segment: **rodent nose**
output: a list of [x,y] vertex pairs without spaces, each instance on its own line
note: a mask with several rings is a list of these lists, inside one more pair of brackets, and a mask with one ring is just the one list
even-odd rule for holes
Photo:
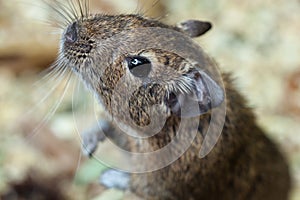
[[68,27],[66,32],[65,35],[65,42],[72,43],[73,43],[77,41],[77,25],[75,21],[73,24]]

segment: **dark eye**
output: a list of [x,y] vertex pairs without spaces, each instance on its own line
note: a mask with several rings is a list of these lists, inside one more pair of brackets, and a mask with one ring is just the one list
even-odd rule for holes
[[151,70],[151,63],[147,58],[140,56],[130,56],[125,58],[126,61],[129,69],[132,74],[137,77],[142,78],[146,78],[149,74]]
[[76,42],[77,38],[77,25],[75,21],[73,24],[68,27],[66,32],[65,35],[65,41],[69,43],[73,43]]

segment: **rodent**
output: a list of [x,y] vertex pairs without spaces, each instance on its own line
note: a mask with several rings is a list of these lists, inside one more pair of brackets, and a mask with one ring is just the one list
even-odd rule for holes
[[[144,199],[217,199],[230,200],[234,199],[277,200],[284,200],[288,199],[291,182],[287,162],[278,148],[256,124],[254,114],[247,104],[244,98],[235,88],[229,73],[222,73],[223,88],[213,75],[201,69],[210,66],[217,67],[215,62],[206,55],[198,55],[203,59],[201,63],[195,63],[175,53],[153,48],[138,49],[134,51],[124,43],[120,43],[117,50],[110,42],[113,37],[124,32],[140,28],[159,28],[177,32],[188,37],[196,37],[202,35],[212,27],[209,23],[195,20],[190,20],[177,26],[167,25],[161,22],[138,15],[88,15],[83,14],[67,24],[62,37],[58,63],[69,66],[96,95],[104,106],[108,114],[126,124],[127,121],[133,121],[137,127],[148,126],[151,122],[149,107],[159,105],[159,111],[163,112],[167,117],[163,127],[158,133],[147,140],[139,140],[129,139],[123,143],[123,147],[134,152],[143,152],[158,150],[168,144],[176,134],[183,117],[199,121],[197,133],[193,142],[184,154],[171,164],[161,169],[151,172],[131,175],[130,190],[138,196]],[[210,153],[205,158],[199,159],[199,151],[209,125],[212,110],[226,100],[226,117],[222,133],[217,143]],[[200,109],[195,112],[191,110],[184,111],[180,110],[180,105],[184,104],[189,95],[195,95]],[[140,81],[142,85],[135,89],[133,94],[124,103],[122,99],[128,85],[136,83],[133,81]],[[122,135],[116,123],[112,121],[107,129],[109,134],[111,129],[112,139]],[[146,42],[157,43],[157,38],[147,38],[147,35],[142,35],[146,38],[135,38]],[[157,160],[150,160],[139,165],[153,165]],[[191,131],[188,124],[184,129],[184,134],[189,135]],[[122,90],[114,92],[121,79]],[[137,128],[137,134],[145,135],[141,131]],[[165,38],[172,42],[177,38]],[[97,137],[96,141],[104,140]],[[166,76],[159,76],[165,72]],[[214,92],[209,91],[210,87]]]

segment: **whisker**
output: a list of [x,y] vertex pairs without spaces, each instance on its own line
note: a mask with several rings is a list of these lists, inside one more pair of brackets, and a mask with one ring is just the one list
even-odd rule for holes
[[56,70],[57,70],[61,67],[63,66],[62,62],[58,61],[60,60],[55,60],[57,61],[53,61],[55,62],[51,64],[50,67],[49,67],[45,69],[41,72],[40,71],[40,76],[43,76],[43,78],[48,76],[51,74],[48,74]]
[[[53,11],[53,7],[52,7],[51,3],[46,0],[41,0],[41,2],[37,3],[36,1],[35,3],[29,2],[19,1],[25,6],[36,7],[43,10],[43,13],[48,13],[50,9],[51,10]],[[35,15],[35,17],[39,17],[38,20],[40,22],[42,22],[46,24],[47,25],[53,26],[55,27],[64,28],[64,26],[61,19],[58,19],[54,17],[56,15],[50,15],[51,20],[44,19],[43,16],[41,19],[41,16]],[[63,21],[65,21],[65,17],[64,19]],[[27,9],[26,7],[25,9]]]
[[170,13],[165,13],[165,14],[158,17],[154,18],[155,20],[160,21],[163,19],[167,18],[169,14]]
[[[62,72],[58,78],[59,78],[49,91],[47,91],[47,94],[40,100],[38,100],[40,101],[36,103],[38,104],[35,104],[35,106],[27,112],[27,116],[28,115],[31,113],[41,105],[57,88],[61,83],[64,77],[64,75],[68,70],[66,67],[63,72]],[[71,74],[71,71],[69,71],[69,74]]]
[[[81,134],[81,131],[79,131],[78,126],[78,122],[74,111],[77,105],[75,105],[75,94],[78,94],[80,91],[82,84],[82,82],[77,80],[76,83],[76,87],[75,85],[73,89],[72,100],[72,104],[73,116],[73,120],[75,124],[75,128],[78,140],[80,143],[82,148],[83,148],[87,151],[89,151],[85,148],[87,148],[84,144],[83,138]],[[85,101],[83,106],[84,108],[85,110],[87,106],[87,101],[86,101]]]
[[67,0],[67,2],[69,6],[72,11],[73,16],[77,21],[79,18],[76,6],[74,4],[73,0]]
[[70,70],[68,76],[68,77],[66,82],[62,96],[57,100],[50,110],[50,111],[42,120],[31,133],[27,138],[30,140],[35,137],[37,136],[39,130],[45,126],[49,121],[55,113],[61,104],[61,103],[63,100],[70,85],[72,74]]
[[78,4],[80,11],[82,20],[84,17],[84,13],[83,12],[81,0],[77,0],[77,4]]
[[66,27],[60,26],[62,27],[56,27],[59,29],[49,31],[49,34],[52,35],[57,35],[61,36],[62,34],[62,30],[65,30]]
[[51,8],[51,9],[60,16],[61,19],[56,18],[59,17],[55,15],[50,17],[51,19],[57,23],[58,23],[65,27],[69,24],[71,24],[72,21],[68,18],[67,17],[66,15],[56,8],[54,7]]
[[[63,30],[71,23],[69,22],[65,19],[60,18],[62,17],[58,18],[60,17],[56,15],[52,16],[51,15],[49,22],[50,22],[50,26],[57,27]],[[55,10],[54,12],[56,12]]]
[[77,11],[76,7],[73,2],[73,0],[67,0],[67,5],[66,5],[62,3],[60,3],[63,9],[70,14],[70,18],[73,19],[71,20],[78,19]]
[[40,76],[42,76],[42,78],[34,83],[33,85],[42,85],[40,84],[46,81],[44,80],[49,81],[49,80],[51,81],[57,78],[54,77],[59,77],[63,72],[65,67],[66,69],[67,67],[67,66],[61,63],[56,61],[54,64],[40,73]]
[[90,11],[90,1],[88,0],[84,0],[85,4],[84,2],[85,12],[86,17],[88,17],[90,14],[89,9]]
[[135,9],[134,13],[138,14],[142,14],[143,13],[142,9],[143,10],[141,2],[141,0],[138,0],[137,3],[137,5]]
[[157,6],[160,1],[161,0],[156,0],[151,4],[153,5],[146,10],[145,11],[143,14],[143,15],[147,15],[148,12],[152,10],[150,9],[153,9]]
[[80,167],[82,159],[82,152],[83,151],[79,150],[79,154],[77,164],[75,173],[73,177],[73,183],[76,178],[78,174],[78,172],[80,169]]
[[43,78],[40,80],[38,80],[35,84],[34,82],[34,86],[35,86],[39,87],[36,89],[38,90],[42,89],[48,85],[50,85],[54,83],[54,87],[55,86],[59,84],[59,81],[63,81],[60,79],[62,79],[65,69],[61,68],[59,68],[59,69],[52,72],[51,71],[51,75],[47,77]]
[[[65,73],[70,70],[66,65],[62,65],[61,67],[54,68],[53,70],[49,72],[49,76],[48,74],[44,79],[45,80],[40,80],[43,81],[45,83],[46,83],[50,82],[49,83],[53,82],[55,83],[59,81],[62,81],[63,78]],[[40,83],[39,85],[41,85]]]
[[83,140],[81,136],[80,132],[77,125],[76,117],[74,111],[76,106],[75,105],[75,93],[78,93],[80,89],[81,83],[81,82],[77,80],[76,83],[76,85],[74,85],[72,97],[72,107],[73,113],[72,111],[73,116],[73,120],[75,124],[75,128],[78,138],[79,141],[81,145],[83,144]]
[[41,20],[43,22],[47,25],[51,27],[55,27],[63,30],[65,29],[66,25],[62,24],[62,22],[58,22],[57,20],[52,20],[45,19]]
[[[53,0],[53,2],[46,2],[45,0],[46,5],[48,5],[50,9],[59,15],[62,19],[62,20],[57,21],[60,23],[65,23],[62,25],[66,26],[67,24],[71,24],[73,20],[73,19],[70,15],[68,11],[66,9],[64,5],[56,0]],[[55,17],[54,19],[52,14],[51,17],[52,18],[55,20],[56,20]]]

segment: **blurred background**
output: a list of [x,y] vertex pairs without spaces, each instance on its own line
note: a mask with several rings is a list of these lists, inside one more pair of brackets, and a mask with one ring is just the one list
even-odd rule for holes
[[[89,93],[85,92],[74,92],[72,85],[76,81],[71,81],[71,85],[65,93],[67,79],[51,76],[43,79],[43,71],[48,68],[55,59],[59,44],[59,34],[55,28],[46,23],[54,13],[42,4],[42,0],[0,0],[0,199],[111,199],[121,199],[124,192],[116,190],[107,190],[98,184],[98,176],[107,168],[95,160],[83,158],[80,152],[80,142],[74,120],[74,112],[78,120],[83,119],[85,125],[92,122],[90,112],[86,106],[93,101]],[[300,38],[300,0],[255,0],[249,1],[227,0],[153,0],[91,0],[91,11],[111,14],[126,13],[141,13],[147,16],[159,19],[171,25],[187,19],[201,19],[213,22],[213,29],[205,35],[197,40],[207,53],[216,59],[223,71],[231,72],[236,79],[236,85],[249,101],[249,105],[254,108],[260,125],[281,147],[288,159],[294,182],[294,186],[291,197],[292,200],[300,199]],[[62,84],[56,83],[61,79]]]

